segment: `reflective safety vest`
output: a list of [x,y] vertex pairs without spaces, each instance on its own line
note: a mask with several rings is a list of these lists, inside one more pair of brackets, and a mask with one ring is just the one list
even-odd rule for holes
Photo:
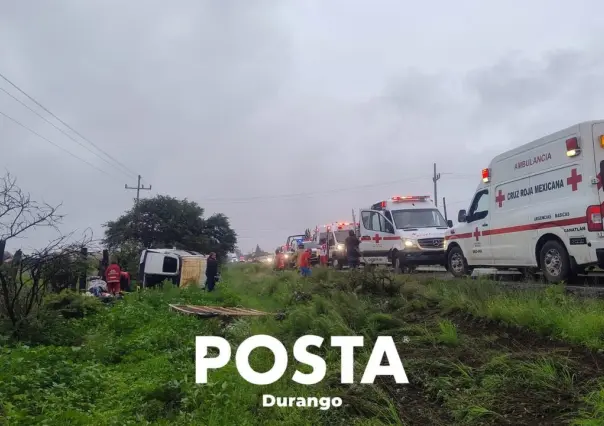
[[111,264],[106,270],[106,282],[109,283],[119,283],[120,281],[121,275],[121,271],[120,267],[116,264]]
[[320,254],[322,256],[326,256],[327,254],[327,244],[323,244],[321,245]]

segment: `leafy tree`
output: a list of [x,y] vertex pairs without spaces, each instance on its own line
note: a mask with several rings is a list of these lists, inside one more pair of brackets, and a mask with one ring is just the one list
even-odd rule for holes
[[254,253],[255,256],[260,256],[264,253],[263,252],[259,246],[260,245],[257,245]]
[[207,218],[203,218],[204,210],[196,203],[185,199],[181,200],[168,196],[159,195],[153,198],[141,199],[138,205],[127,211],[115,221],[110,221],[105,224],[105,242],[109,249],[132,252],[145,248],[160,248],[173,247],[207,253],[214,251],[221,259],[233,250],[236,244],[236,233],[231,228],[228,218],[222,214],[215,214]]

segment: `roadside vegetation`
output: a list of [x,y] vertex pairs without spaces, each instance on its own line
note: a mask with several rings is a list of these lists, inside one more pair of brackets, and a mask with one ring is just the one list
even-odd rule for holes
[[[40,324],[30,336],[4,334],[0,359],[0,423],[13,424],[83,425],[168,424],[240,425],[269,424],[315,425],[319,424],[496,425],[604,425],[604,381],[598,379],[604,360],[604,301],[576,299],[555,286],[545,291],[505,291],[488,281],[440,281],[413,275],[394,277],[383,271],[342,273],[316,268],[311,279],[302,279],[292,272],[277,273],[258,265],[235,266],[225,271],[215,293],[170,287],[128,294],[125,299],[108,306],[68,291],[46,297],[39,317]],[[378,379],[374,385],[340,385],[340,352],[326,341],[318,351],[328,363],[327,376],[318,386],[299,386],[290,379],[298,365],[291,356],[287,373],[274,385],[252,386],[239,377],[233,361],[223,369],[209,372],[210,385],[195,385],[194,342],[195,335],[217,335],[225,337],[233,347],[253,334],[270,334],[281,340],[290,352],[296,339],[303,335],[365,335],[366,348],[355,352],[355,379],[359,381],[377,335],[392,335],[397,343],[410,385],[396,385],[388,378]],[[250,307],[275,314],[265,317],[230,320],[202,319],[176,314],[168,309],[168,303]],[[314,408],[261,408],[261,394],[280,396],[309,396],[342,397],[343,406],[324,411]],[[272,367],[272,353],[258,349],[252,353],[251,365],[260,372]]]

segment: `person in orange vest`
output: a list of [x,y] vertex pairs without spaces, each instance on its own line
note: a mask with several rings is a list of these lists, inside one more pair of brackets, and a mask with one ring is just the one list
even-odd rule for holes
[[114,295],[120,292],[121,269],[117,263],[118,262],[114,259],[111,263],[107,268],[105,272],[105,278],[109,292]]
[[300,269],[300,272],[302,276],[307,277],[311,275],[311,268],[310,261],[311,253],[311,249],[307,249],[303,251],[302,251],[298,258],[298,265]]
[[282,250],[277,249],[276,252],[275,261],[277,270],[284,270],[285,268],[285,256]]

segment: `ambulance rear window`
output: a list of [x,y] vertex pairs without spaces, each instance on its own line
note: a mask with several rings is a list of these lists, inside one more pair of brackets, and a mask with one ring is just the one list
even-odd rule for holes
[[343,243],[349,235],[349,231],[336,231],[335,234],[336,241],[339,243]]
[[447,227],[448,226],[438,209],[413,209],[411,210],[393,210],[392,215],[397,229],[414,228]]

